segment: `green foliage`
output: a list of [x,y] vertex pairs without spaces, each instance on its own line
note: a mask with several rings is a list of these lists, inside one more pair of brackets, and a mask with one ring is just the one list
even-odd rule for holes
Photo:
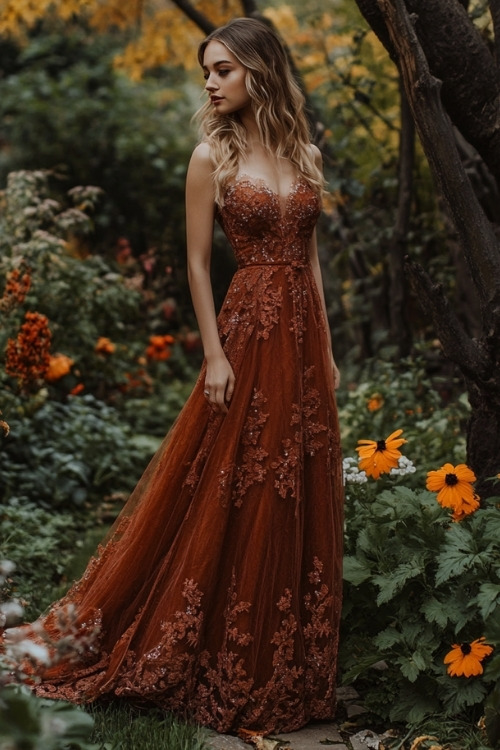
[[339,393],[339,417],[342,434],[342,444],[346,454],[352,454],[359,439],[382,439],[401,427],[408,442],[405,452],[418,467],[436,468],[444,462],[459,463],[465,460],[464,428],[470,409],[465,394],[459,395],[454,403],[447,403],[450,389],[461,394],[457,385],[451,379],[435,378],[431,381],[424,349],[422,356],[403,359],[394,364],[381,358],[366,362],[355,383],[346,382]]
[[65,580],[65,575],[69,562],[82,542],[88,522],[83,516],[68,513],[48,511],[38,507],[24,498],[12,497],[9,502],[5,502],[0,505],[0,559],[8,559],[15,563],[16,568],[4,588],[4,595],[14,596],[22,600],[26,609],[26,616],[35,618],[55,597],[55,592]]
[[159,240],[172,242],[174,247],[180,242],[182,229],[184,175],[194,136],[188,127],[191,114],[197,105],[183,89],[184,75],[177,69],[163,69],[158,80],[152,77],[138,85],[113,70],[112,59],[120,42],[120,36],[101,36],[73,24],[64,28],[61,33],[40,33],[10,62],[9,69],[0,82],[0,114],[3,124],[3,137],[10,147],[1,151],[0,182],[11,171],[21,169],[57,168],[66,178],[68,187],[83,184],[97,185],[105,191],[103,210],[97,220],[100,236],[126,233],[140,252]]
[[[10,436],[3,438],[0,455],[0,497],[5,503],[11,495],[28,499],[46,508],[79,506],[111,492],[129,490],[138,479],[146,463],[180,409],[188,388],[182,382],[193,379],[193,369],[180,344],[173,345],[165,362],[145,359],[149,331],[147,317],[143,312],[143,295],[127,286],[127,278],[97,256],[76,257],[70,254],[68,236],[90,231],[92,225],[89,215],[98,200],[98,190],[78,187],[69,192],[79,208],[67,208],[51,197],[47,172],[18,172],[10,175],[4,196],[5,210],[0,221],[0,273],[6,280],[14,268],[28,268],[32,282],[27,297],[6,308],[0,329],[0,352],[4,352],[8,339],[16,336],[26,310],[34,310],[47,316],[52,336],[51,354],[60,353],[71,359],[70,371],[47,382],[38,381],[25,387],[3,372],[0,377],[3,417],[11,424]],[[97,345],[101,337],[109,338],[110,350],[100,351]],[[85,395],[70,396],[75,387],[82,388]]]
[[[449,677],[442,659],[455,643],[469,643],[483,635],[496,650],[500,644],[500,628],[496,625],[500,611],[500,515],[497,505],[499,498],[488,498],[474,514],[457,523],[451,522],[450,513],[437,503],[435,494],[424,489],[426,473],[447,462],[457,464],[466,461],[463,428],[469,412],[465,398],[458,398],[454,407],[443,403],[442,395],[457,388],[451,381],[434,381],[438,388],[431,388],[425,359],[407,360],[394,366],[382,361],[368,364],[357,385],[339,394],[339,413],[346,453],[353,453],[357,439],[383,439],[399,427],[409,442],[400,449],[415,465],[416,473],[346,484],[345,590],[341,648],[343,681],[357,683],[368,708],[383,719],[417,725],[432,715],[477,720],[487,697],[500,678],[500,657],[495,651],[486,661],[483,675],[469,677]],[[486,701],[490,742],[497,727],[498,696],[495,691]]]
[[[439,712],[446,716],[473,716],[472,711],[480,708],[496,677],[487,667],[482,676],[466,678],[447,676],[443,659],[454,643],[469,642],[487,634],[489,644],[498,645],[500,640],[487,631],[500,610],[491,600],[491,593],[497,596],[500,570],[499,498],[489,498],[477,512],[458,523],[450,523],[449,512],[438,505],[434,493],[397,485],[389,488],[390,479],[381,479],[376,483],[347,487],[346,520],[346,591],[341,658],[346,683],[356,678],[366,688],[366,706],[385,719],[417,723],[431,714]],[[382,671],[373,668],[382,663]]]
[[61,508],[78,507],[114,491],[130,489],[140,475],[150,454],[150,445],[141,450],[140,441],[132,439],[132,432],[115,409],[89,396],[71,397],[64,403],[48,400],[30,414],[29,402],[24,404],[24,414],[12,415],[9,436],[4,438],[0,458],[0,496],[5,500],[13,495],[35,499],[37,504],[46,508]]
[[71,704],[63,702],[37,699],[26,686],[12,684],[3,686],[0,691],[0,747],[27,750],[87,750],[99,750],[98,746],[90,743],[90,737],[93,726],[92,718],[81,709]]

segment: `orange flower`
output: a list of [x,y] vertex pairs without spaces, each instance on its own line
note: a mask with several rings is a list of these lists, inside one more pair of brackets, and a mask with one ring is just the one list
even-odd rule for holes
[[368,476],[378,479],[381,474],[388,473],[394,468],[398,468],[398,460],[401,456],[401,452],[398,450],[401,445],[407,442],[405,439],[399,437],[404,430],[400,429],[393,432],[387,439],[378,441],[366,440],[359,440],[356,449],[359,455],[359,469],[366,472]]
[[21,267],[14,269],[7,274],[6,283],[4,293],[0,300],[0,310],[6,313],[10,312],[15,306],[23,303],[31,285],[31,277],[29,268],[23,263]]
[[382,407],[384,403],[384,397],[380,394],[375,394],[367,401],[367,409],[371,412],[378,411]]
[[63,354],[57,354],[50,357],[49,365],[44,379],[49,382],[55,382],[69,373],[74,362],[75,361]]
[[152,360],[161,361],[167,360],[171,355],[170,345],[174,342],[174,338],[170,335],[152,335],[149,339],[149,345],[146,350],[147,357]]
[[469,677],[475,675],[483,674],[482,660],[492,652],[494,648],[484,643],[486,638],[482,637],[475,640],[471,643],[453,644],[452,649],[444,658],[444,663],[449,665],[446,671],[452,676],[462,676]]
[[83,391],[85,387],[83,383],[79,383],[73,387],[70,391],[70,395],[77,395]]
[[[8,423],[3,420],[0,419],[0,428],[3,432],[4,436],[8,435],[10,431],[10,427]],[[0,416],[2,414],[1,410],[0,412]]]
[[464,517],[476,511],[479,506],[479,498],[471,484],[477,479],[474,472],[463,463],[456,466],[446,462],[439,470],[428,472],[426,483],[427,489],[438,493],[436,499],[441,506],[453,509],[452,520],[459,521]]
[[5,370],[7,374],[18,378],[22,387],[25,387],[39,379],[44,377],[48,369],[50,361],[50,352],[51,334],[46,316],[36,312],[26,312],[25,321],[21,326],[16,339],[7,339]]
[[132,373],[126,372],[125,375],[127,382],[120,385],[119,390],[124,393],[135,388],[143,388],[149,391],[151,390],[153,382],[146,370],[141,368]]
[[97,342],[95,346],[95,351],[98,353],[108,354],[112,354],[116,350],[116,346],[109,338],[105,337],[100,337]]

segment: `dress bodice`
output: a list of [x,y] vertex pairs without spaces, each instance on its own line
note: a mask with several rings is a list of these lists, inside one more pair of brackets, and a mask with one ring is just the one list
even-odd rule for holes
[[241,174],[227,189],[224,198],[224,204],[217,212],[217,218],[231,244],[240,267],[264,264],[305,264],[308,260],[309,244],[320,210],[320,201],[318,196],[303,178],[299,177],[294,181],[287,197],[283,199],[269,187],[264,180]]

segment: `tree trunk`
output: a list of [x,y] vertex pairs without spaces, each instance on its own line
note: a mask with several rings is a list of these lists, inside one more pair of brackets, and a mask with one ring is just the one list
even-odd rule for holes
[[[439,285],[434,284],[424,269],[417,264],[407,263],[410,279],[418,298],[431,315],[446,356],[457,364],[464,376],[472,409],[467,438],[468,462],[478,477],[478,488],[481,494],[490,494],[495,490],[486,480],[500,471],[500,247],[493,228],[482,209],[459,157],[451,124],[441,104],[441,85],[430,73],[426,58],[403,0],[377,0],[396,56],[415,123],[434,178],[454,223],[472,281],[476,288],[480,302],[482,327],[480,339],[473,339],[467,334]],[[450,32],[442,31],[445,36]]]
[[392,240],[389,250],[389,261],[390,283],[389,297],[390,327],[391,341],[396,343],[400,357],[408,356],[411,348],[411,334],[407,312],[407,295],[404,271],[404,260],[407,250],[407,240],[411,210],[415,138],[415,128],[410,109],[404,89],[400,80],[401,122],[401,130],[399,150],[398,200],[397,217]]
[[[467,141],[474,145],[496,179],[500,183],[500,81],[495,60],[479,31],[470,20],[464,7],[455,0],[405,0],[406,10],[414,15],[415,30],[432,75],[442,81],[442,99],[448,113]],[[398,46],[391,37],[377,0],[356,0],[358,6],[366,19],[396,62],[399,54]],[[491,0],[492,8],[497,6],[499,0]]]

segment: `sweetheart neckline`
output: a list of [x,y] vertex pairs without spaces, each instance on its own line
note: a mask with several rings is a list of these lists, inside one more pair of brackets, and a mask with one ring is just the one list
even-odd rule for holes
[[286,195],[282,195],[271,187],[265,178],[257,177],[244,172],[241,172],[235,177],[234,184],[243,182],[247,182],[256,186],[262,186],[271,194],[276,197],[282,207],[286,207],[290,198],[295,191],[298,185],[304,181],[301,175],[297,175],[290,184],[289,190]]

